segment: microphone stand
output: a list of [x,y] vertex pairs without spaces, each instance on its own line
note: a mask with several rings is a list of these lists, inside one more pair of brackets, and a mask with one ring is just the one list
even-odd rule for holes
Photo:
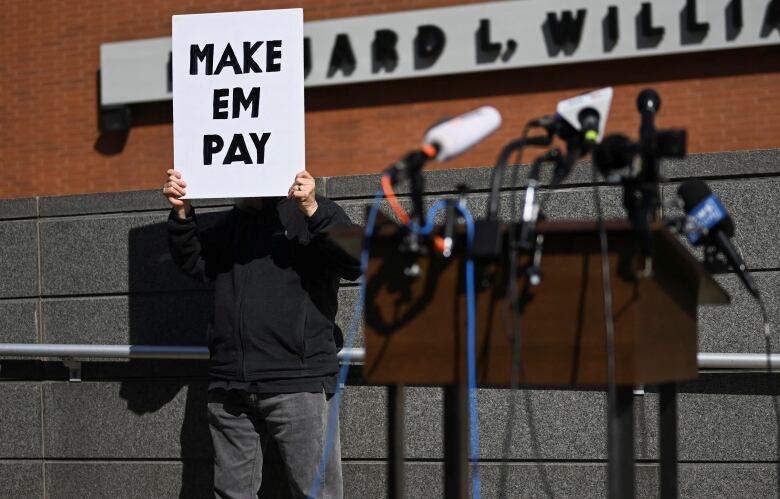
[[[411,172],[410,180],[412,208],[411,219],[418,228],[424,225],[423,201],[424,181],[421,167]],[[412,231],[408,240],[409,245],[407,249],[412,253],[418,253],[422,250],[419,241],[419,236],[416,231]]]
[[[424,223],[423,202],[424,180],[421,170],[430,157],[421,150],[414,150],[398,161],[387,168],[385,172],[390,178],[393,185],[406,179],[410,180],[412,207],[410,219],[417,228],[422,227]],[[415,278],[419,276],[421,269],[415,258],[423,251],[424,246],[420,244],[420,236],[415,229],[407,232],[400,249],[406,261],[404,269],[404,275]]]
[[491,172],[491,190],[489,199],[488,216],[491,220],[497,219],[499,203],[499,194],[505,170],[511,154],[527,145],[540,146],[547,146],[551,144],[553,138],[549,131],[547,135],[527,137],[527,129],[521,138],[511,142],[504,147],[501,151],[494,167]]
[[656,145],[655,113],[660,109],[660,99],[657,93],[649,88],[641,92],[637,99],[637,107],[641,117],[639,148],[641,163],[640,173],[635,178],[627,179],[624,186],[624,205],[628,212],[629,219],[638,235],[641,249],[646,265],[652,263],[652,244],[650,228],[651,223],[658,219],[658,211],[660,207],[660,175]]

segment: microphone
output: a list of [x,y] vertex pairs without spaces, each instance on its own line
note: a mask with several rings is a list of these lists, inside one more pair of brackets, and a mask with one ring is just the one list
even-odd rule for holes
[[631,165],[636,155],[639,151],[639,145],[624,135],[620,134],[613,134],[604,138],[602,142],[595,147],[593,153],[593,162],[605,178],[608,178],[613,171],[620,170]]
[[737,273],[748,290],[755,298],[759,298],[759,292],[743,260],[730,240],[734,233],[734,225],[725,208],[717,197],[703,181],[694,179],[684,182],[678,189],[678,195],[683,201],[685,213],[695,226],[693,230],[688,231],[687,236],[689,242],[693,245],[710,244],[720,250]]
[[491,106],[484,106],[431,127],[426,133],[423,140],[423,145],[433,145],[437,151],[434,159],[440,162],[449,160],[461,154],[483,140],[497,129],[501,124],[502,120],[499,111]]
[[600,143],[604,132],[614,90],[610,87],[605,88],[564,100],[558,103],[553,121],[554,128],[547,132],[556,135],[566,142],[567,146],[566,156],[553,171],[552,186],[560,183],[567,177],[577,160],[592,149],[596,144]]
[[640,92],[637,97],[637,108],[640,113],[648,112],[654,114],[660,110],[661,104],[660,97],[654,89],[647,88]]
[[[473,254],[486,257],[496,256],[500,252],[501,236],[498,220],[499,194],[505,169],[511,154],[527,145],[549,146],[555,135],[566,142],[567,150],[565,158],[557,157],[551,159],[555,164],[550,185],[557,186],[566,178],[577,160],[599,142],[604,131],[613,95],[612,87],[605,88],[560,101],[554,114],[529,121],[526,126],[526,132],[522,138],[511,142],[503,148],[491,173],[491,189],[488,204],[487,218],[477,222],[477,227]],[[535,126],[546,129],[547,136],[529,137],[527,131]]]
[[612,86],[601,89],[561,101],[557,105],[555,118],[564,121],[572,128],[579,133],[586,143],[599,143],[603,135],[613,96]]
[[[622,169],[631,166],[636,155],[642,151],[642,145],[621,134],[613,134],[606,137],[594,148],[593,155],[594,162],[602,174],[606,177],[613,171]],[[684,157],[686,153],[686,130],[672,129],[656,132],[650,149],[653,155],[659,158],[668,157]]]
[[501,116],[498,110],[490,106],[484,106],[454,118],[447,119],[429,128],[424,137],[422,146],[417,150],[411,152],[402,159],[389,167],[385,172],[390,175],[393,184],[410,177],[412,173],[418,171],[428,161],[434,159],[440,162],[449,160],[463,153],[483,140],[497,129],[501,124]]

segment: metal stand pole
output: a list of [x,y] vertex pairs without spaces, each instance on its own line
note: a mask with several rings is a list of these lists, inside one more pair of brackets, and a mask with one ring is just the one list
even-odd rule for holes
[[445,462],[445,492],[444,496],[448,499],[463,499],[467,498],[468,479],[468,396],[465,384],[460,383],[453,385],[444,385],[444,440]]
[[661,487],[661,499],[676,499],[678,495],[678,464],[677,441],[677,383],[667,383],[659,385],[659,399],[660,406],[659,413],[660,435],[660,465]]
[[634,449],[633,426],[633,388],[629,386],[616,386],[616,409],[615,414],[610,414],[608,423],[610,435],[609,464],[609,499],[629,499],[634,497]]
[[389,385],[387,390],[388,424],[388,475],[387,490],[389,499],[399,499],[404,497],[404,402],[405,394],[404,385]]

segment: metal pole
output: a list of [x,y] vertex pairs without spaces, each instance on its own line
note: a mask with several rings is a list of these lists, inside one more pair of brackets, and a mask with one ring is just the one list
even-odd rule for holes
[[444,386],[444,422],[445,498],[450,499],[465,499],[467,496],[469,471],[468,464],[468,396],[466,385],[461,383]]
[[677,383],[666,383],[659,385],[659,395],[660,453],[661,499],[677,499],[678,493],[677,412]]
[[609,439],[613,445],[609,448],[608,478],[610,499],[628,499],[634,497],[634,453],[633,430],[633,388],[629,386],[616,386],[616,409],[614,415],[610,414],[610,419],[608,423],[608,431],[611,435]]
[[[101,358],[166,359],[208,360],[208,349],[204,346],[169,346],[147,345],[100,345],[78,344],[0,344],[0,357]],[[762,353],[722,353],[700,352],[698,356],[698,369],[751,370],[766,371],[767,355]],[[351,362],[356,363],[364,363],[365,351],[362,347],[349,349]],[[771,354],[772,369],[780,369],[780,354]],[[339,354],[339,360],[343,359],[348,349],[343,349]]]
[[404,497],[404,407],[404,385],[389,385],[387,390],[388,402],[387,410],[388,418],[388,499],[399,499]]

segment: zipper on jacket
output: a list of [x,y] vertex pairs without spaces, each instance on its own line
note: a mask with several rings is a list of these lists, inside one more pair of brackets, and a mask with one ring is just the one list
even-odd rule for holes
[[246,283],[248,274],[247,269],[244,269],[244,275],[241,280],[241,286],[239,290],[239,298],[238,321],[237,321],[239,341],[240,351],[240,361],[242,381],[248,381],[245,364],[245,355],[246,349],[245,340],[243,332],[243,311],[244,307]]
[[[243,327],[243,308],[245,297],[246,284],[248,273],[247,269],[242,266],[234,267],[234,286],[236,282],[235,274],[236,268],[243,270],[243,274],[238,280],[241,286],[236,289],[238,306],[236,321],[236,329],[238,336],[238,345],[240,357],[240,373],[241,381],[246,382],[247,378],[245,364],[245,356],[246,348],[244,340]],[[247,227],[243,227],[244,232]]]

